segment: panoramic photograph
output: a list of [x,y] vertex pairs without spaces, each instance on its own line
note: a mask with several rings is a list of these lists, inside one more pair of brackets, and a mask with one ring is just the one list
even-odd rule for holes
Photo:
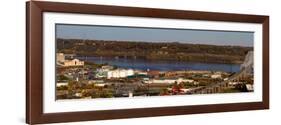
[[164,96],[208,94],[218,94],[237,93],[254,92],[254,51],[254,32],[248,32],[228,31],[206,30],[182,29],[138,27],[112,26],[88,25],[64,24],[56,24],[56,75],[56,100],[75,99],[123,98],[145,97],[156,96]]

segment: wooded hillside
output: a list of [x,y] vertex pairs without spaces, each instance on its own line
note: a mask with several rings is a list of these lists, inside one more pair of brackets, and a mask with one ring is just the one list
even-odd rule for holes
[[141,42],[119,41],[114,41],[92,40],[68,39],[57,39],[57,52],[69,53],[70,54],[75,54],[83,56],[103,56],[107,57],[130,58],[140,58],[154,60],[167,60],[188,61],[197,62],[220,63],[242,63],[244,59],[247,52],[253,50],[253,47],[228,46],[205,45],[199,44],[185,44],[176,42],[172,42],[168,43],[168,42],[163,43],[157,42]]

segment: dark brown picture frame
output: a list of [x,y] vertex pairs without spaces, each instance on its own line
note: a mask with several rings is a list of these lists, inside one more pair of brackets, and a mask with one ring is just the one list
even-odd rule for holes
[[[247,110],[269,109],[269,16],[256,15],[234,14],[207,12],[173,10],[163,9],[141,8],[129,7],[96,5],[84,4],[63,3],[30,1],[26,3],[26,123],[32,124],[43,123],[68,122],[92,120],[117,119],[124,118],[149,117],[156,116],[175,115],[218,112],[237,111]],[[214,104],[208,105],[180,106],[170,107],[148,108],[127,109],[117,110],[90,111],[57,113],[49,113],[47,114],[43,112],[43,48],[44,50],[43,41],[43,12],[51,12],[74,13],[86,14],[109,15],[119,16],[138,17],[158,18],[175,19],[188,19],[193,20],[216,21],[255,23],[262,24],[263,55],[262,56],[263,60],[262,64],[263,68],[262,102],[233,103],[229,104]]]

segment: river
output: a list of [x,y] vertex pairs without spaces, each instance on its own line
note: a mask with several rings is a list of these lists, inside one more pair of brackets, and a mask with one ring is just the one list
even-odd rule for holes
[[203,63],[193,62],[173,61],[156,60],[136,59],[118,58],[98,57],[75,57],[81,60],[86,61],[93,62],[98,64],[102,64],[106,63],[110,65],[114,65],[118,67],[130,69],[135,69],[142,70],[146,71],[147,69],[152,70],[167,71],[186,70],[200,70],[217,71],[234,72],[238,72],[240,69],[240,64],[230,64],[210,63]]

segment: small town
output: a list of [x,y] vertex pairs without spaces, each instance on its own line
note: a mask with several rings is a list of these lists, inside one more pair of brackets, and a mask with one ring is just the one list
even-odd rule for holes
[[244,63],[241,66],[241,71],[237,73],[220,71],[187,70],[173,71],[160,71],[147,69],[145,70],[123,68],[105,63],[103,64],[99,64],[78,59],[75,54],[56,53],[56,99],[83,99],[106,98],[129,97],[161,96],[176,95],[206,94],[217,93],[251,92],[254,90],[253,85],[253,60],[251,60],[253,53],[249,52],[246,56]]

